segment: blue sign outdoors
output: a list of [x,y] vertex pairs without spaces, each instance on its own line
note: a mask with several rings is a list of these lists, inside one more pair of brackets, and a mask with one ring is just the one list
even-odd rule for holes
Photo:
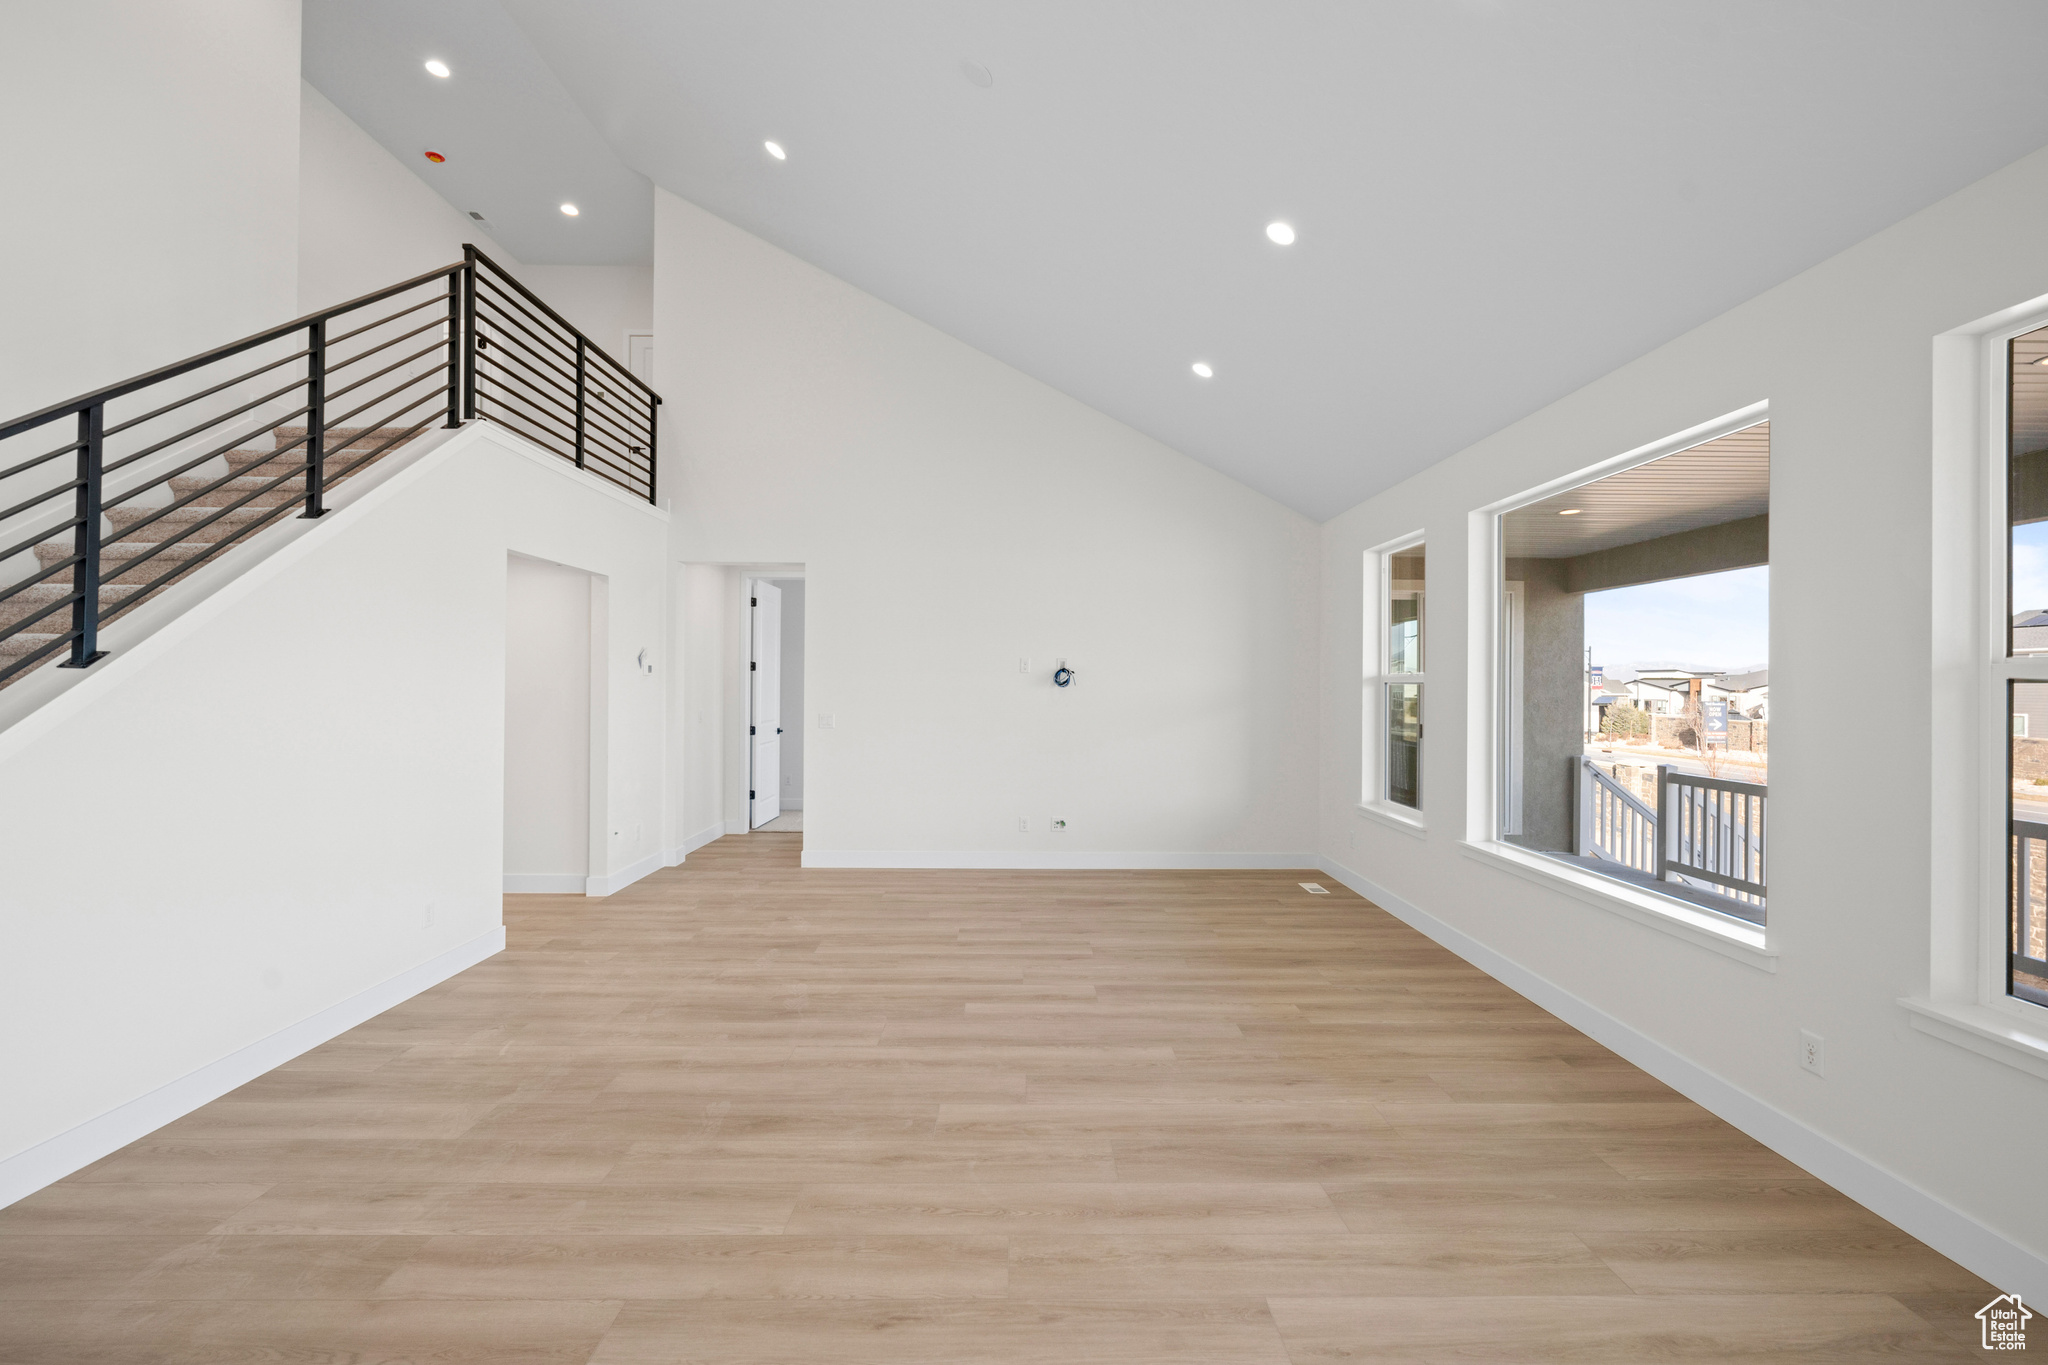
[[1703,701],[1704,719],[1704,740],[1707,745],[1727,746],[1728,742],[1728,711],[1726,698],[1708,698]]

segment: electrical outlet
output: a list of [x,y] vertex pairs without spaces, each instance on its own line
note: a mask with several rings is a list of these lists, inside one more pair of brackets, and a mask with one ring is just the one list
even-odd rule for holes
[[836,718],[833,713],[818,713],[818,729],[830,729],[835,728]]
[[1018,660],[1018,673],[1027,675],[1030,671],[1030,662],[1028,657],[1020,657]]
[[1067,827],[1067,821],[1063,819],[1054,819],[1049,822],[1049,828],[1055,832],[1059,832],[1064,831]]
[[436,911],[434,906],[427,905],[424,911],[424,928],[431,928],[435,926],[436,920]]
[[1801,1068],[1820,1076],[1825,1076],[1825,1043],[1821,1036],[1809,1030],[1801,1030],[1799,1060]]
[[1017,827],[1019,832],[1029,833],[1029,821],[1027,817],[1019,817],[1017,821]]

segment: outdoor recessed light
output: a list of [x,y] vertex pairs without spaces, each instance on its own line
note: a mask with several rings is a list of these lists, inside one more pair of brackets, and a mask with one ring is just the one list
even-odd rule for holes
[[779,161],[786,160],[787,156],[786,152],[780,144],[772,140],[764,141],[763,146],[770,156]]
[[1285,222],[1276,221],[1269,224],[1265,229],[1266,235],[1273,243],[1284,246],[1293,244],[1296,239],[1296,233],[1292,226]]
[[1564,516],[1577,515],[1582,513],[1583,509],[1577,508],[1561,509],[1559,515]]
[[1192,372],[1198,377],[1205,379],[1211,379],[1214,373],[1213,368],[1206,362],[1196,361],[1191,366]]
[[2038,365],[2048,366],[2048,356],[2044,356],[2031,363]]
[[437,59],[430,59],[423,64],[428,73],[439,78],[446,78],[450,76],[450,69],[446,64]]
[[560,207],[560,211],[565,215],[573,217],[579,215],[580,211],[576,205],[572,203],[563,203]]

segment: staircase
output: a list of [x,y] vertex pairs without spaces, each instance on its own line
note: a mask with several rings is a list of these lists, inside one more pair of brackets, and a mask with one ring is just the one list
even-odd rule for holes
[[[106,509],[102,546],[101,622],[111,621],[146,598],[143,589],[161,578],[158,589],[186,576],[213,549],[294,514],[305,503],[304,426],[279,426],[271,431],[272,447],[237,449],[224,453],[225,469],[177,476],[167,481],[172,507],[123,505]],[[347,471],[324,482],[330,491],[417,437],[405,428],[328,428],[325,439],[330,463]],[[70,596],[73,571],[65,570],[0,602],[0,631]],[[54,642],[70,625],[71,615],[59,610],[0,640],[0,669]],[[68,538],[39,542],[34,550],[39,566],[46,569],[73,557],[74,542]],[[27,675],[24,671],[0,679],[0,689]]]
[[0,688],[41,667],[87,668],[104,657],[99,628],[258,530],[303,510],[319,517],[328,490],[429,429],[484,418],[638,498],[655,499],[657,393],[488,257],[469,245],[462,260],[224,346],[0,425]]

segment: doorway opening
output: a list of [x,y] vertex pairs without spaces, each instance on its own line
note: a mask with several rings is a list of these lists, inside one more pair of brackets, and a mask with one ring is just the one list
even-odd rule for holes
[[805,582],[801,576],[750,577],[746,582],[748,659],[747,682],[747,826],[752,833],[799,834],[803,831]]
[[595,646],[604,618],[605,579],[582,570],[514,553],[507,556],[505,660],[505,705],[504,890],[511,893],[585,893],[593,865],[593,848],[603,848],[594,827],[591,773],[597,742],[593,734],[602,715],[602,651]]

